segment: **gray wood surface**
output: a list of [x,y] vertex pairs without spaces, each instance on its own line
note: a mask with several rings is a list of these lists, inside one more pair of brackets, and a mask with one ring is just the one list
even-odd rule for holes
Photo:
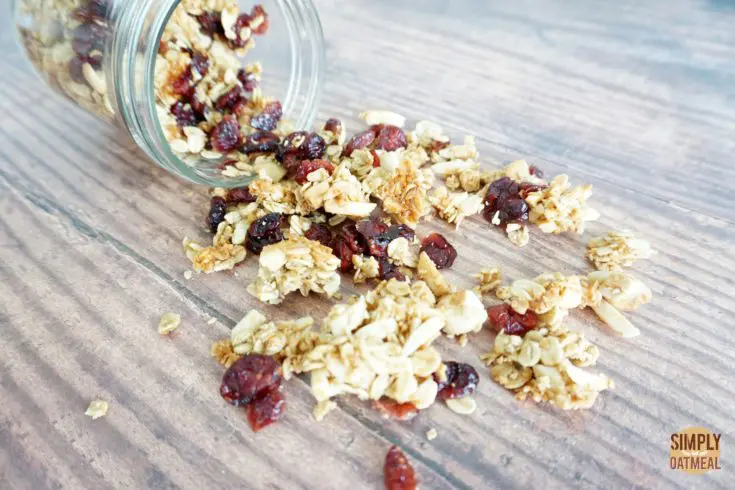
[[[533,230],[530,246],[519,250],[479,218],[468,219],[457,234],[436,220],[420,230],[443,229],[460,251],[450,276],[458,285],[471,285],[470,275],[482,266],[502,265],[508,278],[528,277],[546,271],[587,272],[582,250],[590,234],[629,227],[650,240],[660,254],[634,269],[654,290],[654,302],[630,316],[644,334],[629,342],[610,335],[591,314],[574,313],[571,323],[601,347],[600,368],[618,384],[587,412],[567,413],[518,401],[489,379],[477,356],[492,344],[488,331],[475,335],[465,349],[443,342],[445,357],[472,363],[482,372],[476,415],[459,417],[438,404],[410,423],[387,421],[356,400],[346,400],[320,424],[310,420],[313,401],[303,380],[288,382],[288,415],[283,422],[254,436],[240,412],[224,404],[217,392],[221,369],[209,357],[210,342],[223,336],[248,309],[256,306],[277,319],[308,313],[320,318],[329,308],[328,301],[292,297],[279,308],[258,306],[244,290],[257,265],[251,259],[236,273],[183,279],[189,264],[179,248],[182,236],[206,238],[201,225],[207,202],[202,189],[183,183],[146,160],[130,141],[48,93],[24,63],[3,16],[0,37],[0,395],[0,488],[196,488],[287,488],[339,489],[382,488],[382,460],[391,443],[401,446],[417,466],[424,488],[732,488],[735,354],[732,319],[735,314],[735,196],[735,2],[710,0],[636,1],[356,1],[318,0],[328,44],[329,65],[320,117],[341,116],[356,128],[355,113],[366,108],[389,107],[411,118],[441,121],[455,137],[474,133],[488,167],[523,156],[552,175],[566,171],[574,182],[594,184],[593,203],[603,216],[584,236],[545,236]],[[668,470],[669,434],[692,425],[723,433],[723,470],[701,477]],[[184,323],[172,339],[157,336],[157,319],[165,311],[181,312]],[[109,416],[93,422],[83,415],[89,400],[100,397],[111,401]],[[429,443],[423,434],[434,426],[440,437]]]

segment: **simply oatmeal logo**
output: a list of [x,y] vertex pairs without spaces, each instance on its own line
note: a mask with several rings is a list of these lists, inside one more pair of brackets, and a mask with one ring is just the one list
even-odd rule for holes
[[720,470],[720,446],[721,434],[715,434],[702,427],[689,427],[671,435],[670,454],[670,468],[682,471],[691,474],[703,474],[712,470]]

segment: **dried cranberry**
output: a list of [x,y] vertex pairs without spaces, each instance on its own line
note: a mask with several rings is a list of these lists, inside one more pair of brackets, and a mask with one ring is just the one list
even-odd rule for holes
[[69,72],[71,77],[74,82],[81,84],[86,84],[87,82],[83,72],[83,65],[87,62],[87,58],[83,56],[77,55],[70,59],[69,64]]
[[281,103],[276,101],[267,104],[263,109],[261,113],[253,117],[250,122],[251,127],[261,130],[270,131],[275,129],[283,114]]
[[376,257],[382,257],[386,255],[386,246],[390,243],[390,239],[386,236],[389,226],[377,218],[370,219],[361,221],[356,224],[356,228],[362,242],[370,255]]
[[188,98],[192,96],[194,91],[193,77],[192,72],[191,66],[189,66],[172,82],[172,90],[174,94],[182,96]]
[[343,224],[338,231],[331,245],[334,255],[341,259],[340,271],[344,272],[348,271],[353,267],[352,260],[353,255],[363,253],[364,250],[358,240],[358,233],[354,223]]
[[106,34],[103,26],[93,22],[81,24],[76,27],[72,35],[72,48],[74,52],[80,55],[88,55],[93,51],[103,51]]
[[535,165],[530,165],[529,168],[529,172],[530,174],[539,178],[543,178],[544,174],[542,170],[540,169]]
[[348,242],[343,236],[336,236],[331,245],[332,250],[334,255],[340,259],[340,271],[345,272],[351,270],[353,266],[352,259],[354,255]]
[[210,141],[213,149],[218,152],[225,153],[235,150],[240,144],[241,139],[240,126],[237,120],[233,118],[225,118],[215,127],[210,136]]
[[363,149],[368,147],[375,141],[376,135],[372,130],[367,130],[362,132],[355,134],[348,142],[343,152],[343,156],[351,156],[354,151],[359,149]]
[[400,148],[407,148],[407,141],[405,133],[398,127],[390,125],[385,125],[379,131],[375,140],[374,149],[381,149],[387,151],[394,151]]
[[329,175],[333,174],[334,168],[330,162],[323,160],[302,160],[293,177],[296,182],[302,185],[306,183],[309,174],[322,168],[326,170]]
[[404,237],[411,243],[414,239],[414,233],[412,229],[405,225],[397,225],[389,226],[377,218],[373,218],[368,220],[364,220],[357,223],[356,228],[360,236],[360,239],[370,255],[376,257],[385,257],[387,253],[387,247],[389,243],[399,237]]
[[450,142],[448,141],[444,142],[434,140],[436,141],[432,141],[430,148],[430,152],[438,152],[450,146]]
[[413,404],[409,402],[404,403],[400,403],[388,398],[380,398],[382,399],[373,401],[373,408],[388,418],[394,419],[400,421],[406,421],[412,419],[419,413],[419,409]]
[[233,28],[235,35],[235,39],[227,39],[229,46],[233,48],[244,48],[251,39],[251,32],[249,26],[252,19],[250,15],[246,13],[241,13],[238,17]]
[[501,304],[488,308],[487,312],[490,325],[497,331],[503,330],[507,335],[514,335],[523,336],[529,331],[535,329],[538,324],[538,317],[532,310],[527,310],[525,314],[521,314],[517,312],[508,304]]
[[205,115],[208,110],[207,106],[201,101],[197,98],[195,94],[193,94],[189,101],[191,107],[194,112],[199,120],[205,120]]
[[417,488],[418,480],[414,469],[403,452],[395,446],[392,446],[388,452],[386,457],[384,471],[384,482],[387,490],[414,490]]
[[400,281],[404,281],[406,279],[404,274],[399,270],[399,268],[392,263],[385,257],[381,257],[377,259],[379,266],[379,279],[384,280],[395,279]]
[[247,406],[247,417],[253,431],[257,432],[279,420],[284,416],[286,409],[286,403],[285,396],[279,386],[255,397]]
[[194,126],[198,123],[198,119],[194,111],[189,104],[187,104],[181,101],[178,101],[171,106],[170,111],[175,118],[179,127]]
[[342,225],[339,230],[339,234],[347,239],[350,248],[354,253],[359,254],[365,252],[358,240],[358,232],[356,227],[353,222],[347,222]]
[[287,178],[293,179],[296,174],[300,169],[302,160],[296,155],[285,155],[281,163],[286,172]]
[[224,198],[218,196],[212,198],[208,215],[206,220],[208,228],[214,233],[216,233],[219,225],[224,219],[226,212],[226,203]]
[[281,143],[278,150],[277,157],[282,162],[286,156],[290,156],[299,160],[308,160],[321,159],[324,154],[326,146],[325,141],[317,133],[302,131],[297,131],[287,136]]
[[325,224],[315,223],[306,231],[304,235],[307,239],[319,242],[323,245],[329,247],[332,241],[332,234],[330,230]]
[[500,226],[504,226],[511,222],[524,222],[528,220],[528,206],[521,194],[521,185],[508,177],[504,177],[493,182],[489,187],[485,199],[485,207],[483,210],[483,216],[489,221]]
[[234,87],[220,96],[217,100],[215,104],[215,108],[219,111],[225,112],[232,109],[235,104],[243,97],[243,90],[241,86],[235,85]]
[[438,269],[442,269],[451,267],[457,255],[456,249],[440,234],[436,233],[432,233],[422,239],[421,252],[425,252],[434,263]]
[[281,229],[281,215],[277,213],[270,213],[254,221],[250,226],[247,233],[246,248],[256,254],[260,254],[262,250],[265,246],[280,242],[284,239]]
[[221,21],[221,17],[219,13],[209,12],[205,12],[197,17],[200,24],[202,32],[211,37],[213,37],[215,34],[224,35],[223,27]]
[[257,201],[256,197],[251,194],[249,187],[245,186],[246,187],[233,188],[228,191],[227,196],[227,204],[251,203]]
[[413,229],[408,226],[404,224],[394,225],[388,230],[388,234],[392,237],[391,240],[396,238],[401,237],[405,238],[409,243],[414,241],[415,237],[415,233]]
[[251,92],[257,88],[259,84],[255,74],[244,69],[238,71],[237,77],[246,92]]
[[479,376],[476,370],[470,364],[447,361],[445,364],[446,380],[439,380],[435,375],[434,377],[438,384],[438,397],[443,400],[461,398],[475,393],[479,380]]
[[334,118],[330,118],[325,122],[324,126],[324,130],[332,133],[336,135],[341,131],[342,126],[342,122],[338,119]]
[[255,5],[251,10],[250,16],[251,18],[249,25],[253,33],[257,35],[262,35],[266,33],[269,27],[269,18],[262,5]]
[[232,114],[239,115],[243,113],[245,108],[247,107],[247,102],[248,102],[247,98],[243,96],[243,97],[239,98],[237,102],[234,103],[230,110]]
[[525,198],[529,194],[548,187],[546,185],[538,184],[534,184],[527,182],[521,182],[519,185],[519,193],[521,197],[525,199]]
[[197,52],[192,56],[191,63],[193,70],[197,72],[200,78],[205,77],[208,72],[209,68],[209,61],[206,55]]
[[264,394],[280,385],[281,379],[281,371],[280,366],[272,357],[263,355],[248,355],[238,360],[224,373],[220,389],[221,396],[232,405],[239,406],[246,405],[259,395]]
[[242,150],[245,154],[258,153],[272,153],[278,150],[280,141],[278,136],[271,132],[263,131],[257,131],[246,137]]

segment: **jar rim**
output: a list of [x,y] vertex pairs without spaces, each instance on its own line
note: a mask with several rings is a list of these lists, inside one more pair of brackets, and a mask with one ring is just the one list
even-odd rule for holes
[[[212,171],[212,162],[200,168],[181,159],[172,151],[159,122],[155,93],[155,69],[158,46],[167,22],[179,4],[179,0],[165,0],[165,5],[160,5],[153,13],[148,9],[130,8],[120,20],[133,28],[126,44],[120,43],[113,46],[113,56],[120,61],[120,74],[113,74],[116,90],[118,110],[133,138],[148,156],[164,168],[192,182],[215,187],[236,187],[249,184],[254,177],[231,178]],[[325,66],[325,45],[322,27],[316,8],[311,0],[274,0],[287,20],[292,62],[286,97],[284,101],[284,114],[293,116],[294,107],[301,105],[294,122],[298,128],[309,128],[316,116],[322,91]],[[145,64],[140,66],[141,54]]]

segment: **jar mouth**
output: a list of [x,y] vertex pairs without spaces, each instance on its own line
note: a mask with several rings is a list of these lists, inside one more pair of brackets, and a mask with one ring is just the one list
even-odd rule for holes
[[[221,171],[223,159],[209,160],[193,155],[191,160],[184,160],[171,149],[158,117],[155,89],[155,69],[159,45],[164,29],[180,0],[172,0],[151,17],[145,18],[145,12],[132,24],[139,27],[130,39],[136,46],[116,46],[116,54],[127,58],[122,66],[127,67],[117,83],[121,117],[126,121],[131,135],[144,151],[161,166],[194,183],[215,187],[237,187],[249,184],[255,177],[227,177]],[[324,38],[321,23],[312,0],[274,0],[282,15],[288,34],[288,47],[291,58],[286,92],[282,100],[284,118],[288,119],[298,128],[310,128],[315,118],[322,91],[325,62]],[[268,66],[264,64],[264,72],[268,72]],[[134,102],[127,105],[124,101]]]

